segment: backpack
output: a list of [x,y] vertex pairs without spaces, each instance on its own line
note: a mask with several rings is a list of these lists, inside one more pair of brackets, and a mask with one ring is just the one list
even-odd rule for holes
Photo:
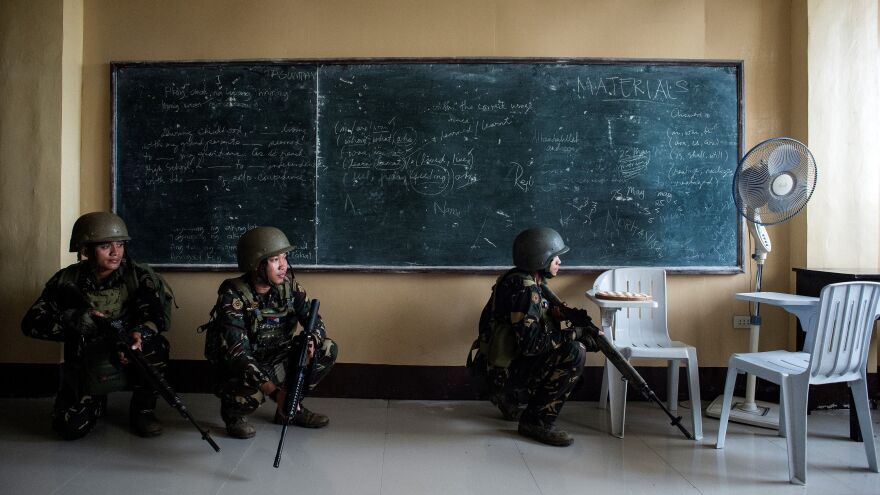
[[[172,289],[165,279],[148,264],[142,264],[129,260],[133,265],[147,272],[157,292],[163,312],[165,323],[165,329],[170,331],[172,307],[179,309]],[[126,279],[126,283],[129,284],[129,289],[133,291],[137,289],[139,283],[134,269],[127,271]]]
[[[511,270],[500,276],[493,287],[491,295],[481,313],[478,325],[478,335],[472,344],[467,356],[466,365],[471,371],[472,375],[480,375],[485,373],[489,366],[507,368],[518,353],[518,347],[515,336],[511,330],[509,325],[495,318],[495,310],[497,294],[496,289],[501,282],[511,274],[516,274],[515,270]],[[521,274],[523,278],[527,275]]]

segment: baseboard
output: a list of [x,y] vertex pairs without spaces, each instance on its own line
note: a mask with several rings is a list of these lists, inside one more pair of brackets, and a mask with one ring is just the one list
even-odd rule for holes
[[[471,376],[464,366],[416,366],[338,363],[312,395],[323,397],[406,400],[475,400],[485,398],[485,386],[481,378]],[[5,378],[0,386],[0,397],[42,397],[54,395],[57,385],[59,366],[52,364],[34,364],[0,363],[0,375]],[[173,360],[169,366],[167,377],[170,384],[180,393],[209,393],[211,389],[211,371],[207,362],[199,360]],[[811,387],[810,399],[812,407],[846,407],[849,401],[845,383]],[[722,393],[727,368],[709,367],[700,369],[700,392],[703,399],[709,401]],[[572,396],[572,400],[598,401],[602,367],[587,367]],[[660,399],[666,399],[666,369],[662,367],[636,367]],[[756,389],[756,397],[760,400],[778,402],[778,386],[759,380]],[[868,373],[869,396],[876,401],[880,396],[880,381],[877,373]],[[684,370],[680,374],[679,396],[682,401],[689,397]],[[745,378],[739,378],[734,394],[744,395]],[[642,400],[638,393],[631,392],[628,396],[629,400]]]

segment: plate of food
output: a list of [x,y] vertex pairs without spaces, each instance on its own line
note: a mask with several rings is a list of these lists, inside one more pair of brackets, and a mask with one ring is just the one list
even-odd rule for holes
[[652,300],[652,297],[648,294],[625,291],[598,291],[593,294],[597,299],[625,301],[647,301]]

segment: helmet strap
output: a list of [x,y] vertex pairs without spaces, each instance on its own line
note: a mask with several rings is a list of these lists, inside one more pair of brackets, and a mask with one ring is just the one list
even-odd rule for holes
[[266,273],[268,268],[268,264],[267,260],[262,260],[259,264],[257,268],[254,272],[254,281],[258,284],[265,285],[271,287],[272,285],[268,278]]
[[95,251],[95,245],[91,244],[84,244],[77,252],[77,257],[78,261],[86,261],[93,265],[96,258]]

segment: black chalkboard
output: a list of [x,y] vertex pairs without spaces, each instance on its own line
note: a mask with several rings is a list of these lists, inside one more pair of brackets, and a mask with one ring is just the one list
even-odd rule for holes
[[287,233],[295,247],[289,257],[297,269],[430,270],[493,270],[511,265],[511,242],[519,230],[536,225],[556,227],[571,248],[563,265],[583,269],[630,265],[657,266],[684,272],[732,273],[742,270],[741,223],[732,201],[731,182],[742,147],[742,62],[559,60],[392,60],[117,63],[113,65],[113,203],[135,238],[132,247],[139,259],[164,268],[214,269],[235,266],[235,243],[241,232],[255,225],[276,225]]

